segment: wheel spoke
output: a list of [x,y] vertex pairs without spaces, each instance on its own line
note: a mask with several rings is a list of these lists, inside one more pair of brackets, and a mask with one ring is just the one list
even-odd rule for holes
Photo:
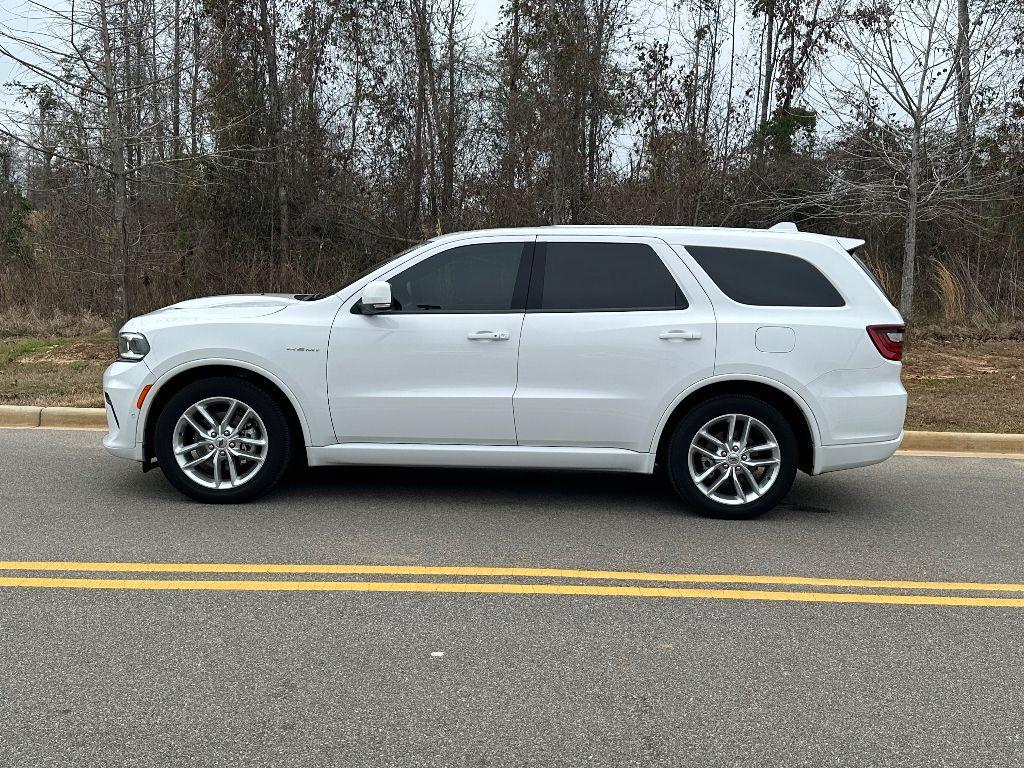
[[749,460],[743,463],[748,467],[755,468],[753,467],[772,466],[779,464],[781,460],[774,458],[762,460]]
[[740,464],[740,468],[746,477],[748,481],[752,486],[752,490],[755,495],[760,496],[761,492],[759,484],[754,476],[746,466]]
[[212,427],[217,428],[219,424],[210,414],[203,405],[199,404],[195,404],[195,410],[200,413],[203,417]]
[[706,431],[706,429],[703,429],[697,434],[701,437],[709,441],[719,448],[726,448],[726,444]]
[[730,447],[733,444],[737,419],[737,414],[732,414],[729,418],[729,424],[727,436],[726,441]]
[[731,475],[731,472],[727,470],[722,475],[714,484],[707,489],[707,493],[710,497]]
[[238,475],[232,452],[228,452],[226,455],[226,461],[229,471],[230,485],[233,487],[237,485],[238,481]]
[[216,451],[214,452],[213,467],[213,483],[215,488],[219,488],[221,483],[221,473],[220,458]]
[[236,409],[238,404],[237,400],[232,399],[229,407],[219,425],[222,428],[230,427],[230,420]]
[[753,419],[747,416],[746,419],[742,435],[740,442],[741,450],[745,450],[748,442],[752,424],[753,423]]
[[238,451],[237,449],[228,448],[229,454],[237,458],[246,460],[256,464],[261,464],[265,461],[265,457],[255,454],[250,454]]
[[246,410],[243,415],[238,422],[235,428],[236,433],[240,431],[253,413],[252,409],[246,406]]
[[195,430],[199,436],[205,436],[208,434],[209,430],[200,426],[187,412],[182,417],[194,431]]
[[718,462],[722,458],[717,454],[707,450],[702,447],[697,445],[693,445],[692,449]]
[[742,488],[739,478],[739,474],[736,467],[733,467],[731,471],[733,483],[735,489],[737,493],[737,498],[745,501],[746,495]]
[[204,441],[205,442],[200,442],[178,448],[175,449],[175,454],[182,455],[201,448],[206,448],[208,444]]
[[779,446],[774,442],[768,442],[766,443],[751,447],[746,449],[748,453],[757,451],[775,449]]
[[184,469],[188,469],[200,465],[216,455],[216,451],[214,450],[207,453],[201,457],[187,462],[180,466]]
[[265,439],[249,438],[250,437],[239,436],[235,435],[234,438],[239,442],[245,443],[250,445],[259,446],[265,446],[267,443]]
[[725,465],[722,463],[717,463],[711,467],[701,474],[694,479],[698,484],[703,482],[715,472],[721,469]]

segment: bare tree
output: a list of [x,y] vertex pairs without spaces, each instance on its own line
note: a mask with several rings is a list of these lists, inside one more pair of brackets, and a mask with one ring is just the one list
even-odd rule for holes
[[167,35],[166,19],[173,18],[163,0],[77,0],[67,8],[30,3],[45,22],[46,32],[29,36],[9,27],[0,29],[0,53],[14,60],[24,71],[22,92],[35,95],[39,109],[7,109],[0,124],[0,134],[43,156],[45,180],[50,174],[50,162],[81,169],[80,183],[107,185],[108,247],[104,271],[112,280],[114,329],[131,315],[133,243],[140,237],[139,221],[133,222],[132,203],[143,183],[156,179],[155,170],[174,162],[165,150],[168,118],[175,124],[178,107],[168,92],[170,85],[180,80],[185,65],[177,48],[168,57],[156,41]]
[[967,171],[972,158],[963,156],[957,140],[958,98],[956,71],[968,71],[961,56],[969,50],[976,77],[990,70],[998,60],[991,55],[1002,31],[998,14],[988,14],[973,38],[973,47],[958,47],[957,0],[905,0],[896,4],[874,2],[862,5],[849,15],[839,31],[850,72],[838,71],[826,78],[831,93],[854,111],[855,127],[846,126],[845,137],[833,153],[833,170],[823,196],[835,210],[873,215],[899,209],[904,220],[900,311],[908,322],[912,319],[917,261],[918,227],[921,220],[967,213],[967,203],[992,195],[997,179],[972,179]]

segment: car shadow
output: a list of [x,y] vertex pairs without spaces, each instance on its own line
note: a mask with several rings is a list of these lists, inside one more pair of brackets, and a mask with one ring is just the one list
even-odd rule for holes
[[[313,497],[331,497],[351,503],[362,499],[378,501],[384,494],[401,505],[420,502],[505,506],[509,504],[539,506],[587,506],[595,510],[628,508],[639,512],[699,517],[697,513],[679,500],[663,473],[651,475],[564,470],[439,468],[353,466],[341,467],[295,468],[272,495],[273,499],[288,502]],[[767,516],[839,513],[858,502],[857,484],[845,483],[835,475],[813,478],[800,474],[788,496]]]

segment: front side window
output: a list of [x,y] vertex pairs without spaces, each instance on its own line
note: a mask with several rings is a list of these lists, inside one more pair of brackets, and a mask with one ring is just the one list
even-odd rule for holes
[[685,309],[688,305],[682,291],[657,253],[649,245],[633,243],[590,242],[550,242],[539,246],[531,283],[529,308],[541,311],[612,311]]
[[738,303],[759,306],[808,307],[840,307],[845,305],[843,298],[829,280],[811,263],[793,255],[767,251],[724,247],[687,245],[686,249],[725,295]]
[[454,247],[425,259],[387,281],[391,284],[394,311],[407,313],[426,312],[498,312],[522,309],[521,302],[516,302],[516,287],[521,268],[525,269],[529,244],[521,242],[498,242],[473,244]]

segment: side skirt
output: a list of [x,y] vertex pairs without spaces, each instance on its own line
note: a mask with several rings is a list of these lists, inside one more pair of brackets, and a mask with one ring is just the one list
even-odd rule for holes
[[652,473],[656,455],[614,448],[588,448],[566,447],[371,443],[345,443],[319,447],[307,447],[308,465],[313,466],[354,465],[389,465],[393,466],[570,469]]

